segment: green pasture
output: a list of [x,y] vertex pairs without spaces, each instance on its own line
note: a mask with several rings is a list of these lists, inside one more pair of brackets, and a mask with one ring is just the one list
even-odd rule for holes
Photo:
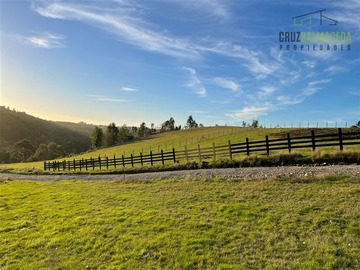
[[208,179],[177,179],[142,181],[73,181],[0,181],[0,269],[144,269],[360,269],[360,183],[358,178],[325,176],[317,179],[305,178],[249,180],[212,178]]
[[[68,157],[59,160],[87,159],[101,157],[107,157],[111,158],[114,156],[119,157],[123,156],[128,157],[132,154],[139,157],[140,153],[147,154],[151,151],[155,154],[160,152],[161,150],[170,151],[174,148],[178,151],[185,150],[185,145],[188,150],[197,149],[198,145],[202,148],[217,146],[227,145],[229,141],[236,143],[245,142],[246,138],[252,141],[264,140],[267,134],[271,140],[277,138],[276,134],[280,132],[285,133],[299,129],[282,128],[262,129],[231,127],[208,127],[202,128],[183,130],[155,135],[148,138],[117,146],[88,152],[76,156]],[[0,165],[0,168],[17,169],[43,169],[43,162],[31,162],[24,163]],[[339,147],[328,147],[326,148],[319,148],[321,152],[327,153],[331,152],[338,151]],[[304,155],[313,155],[312,149],[299,149],[295,151]],[[351,150],[360,151],[360,145],[355,146],[346,146],[344,150]],[[271,154],[284,153],[288,151],[272,151]],[[244,154],[239,155],[235,155],[234,158],[243,158]],[[265,153],[257,153],[260,155],[265,155]],[[310,135],[310,128],[307,133]],[[338,129],[334,129],[335,134]],[[172,162],[167,162],[168,166]]]

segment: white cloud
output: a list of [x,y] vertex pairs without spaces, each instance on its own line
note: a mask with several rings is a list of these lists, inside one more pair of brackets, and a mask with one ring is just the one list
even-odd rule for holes
[[347,69],[344,67],[336,65],[332,65],[330,66],[323,71],[327,72],[332,75],[335,74],[346,71]]
[[287,96],[278,96],[276,99],[279,103],[276,105],[281,106],[287,105],[286,106],[298,104],[303,102],[304,100],[304,98],[294,98]]
[[212,80],[218,85],[218,86],[227,89],[229,89],[235,92],[239,90],[240,86],[237,82],[233,81],[233,80],[220,77],[217,77]]
[[267,106],[265,107],[260,107],[253,106],[249,107],[245,107],[242,109],[225,115],[230,117],[232,117],[230,118],[241,120],[254,119],[258,118],[260,116],[267,115],[267,112],[271,110],[271,108]]
[[195,93],[202,97],[205,97],[207,94],[205,87],[204,88],[200,79],[199,79],[195,70],[195,69],[188,67],[182,67],[182,69],[187,71],[190,75],[190,79],[188,83],[185,85],[195,91]]
[[327,83],[331,81],[331,79],[322,79],[324,80],[320,80],[309,82],[306,88],[304,89],[302,94],[306,96],[309,96],[314,94],[323,88],[322,84],[323,84]]
[[189,111],[189,113],[198,114],[207,114],[210,112],[206,111],[194,110],[193,111]]
[[303,64],[307,67],[312,69],[313,68],[316,66],[316,62],[314,61],[303,61],[302,64]]
[[58,34],[48,33],[44,33],[46,34],[41,34],[28,37],[26,37],[26,43],[30,44],[37,47],[49,49],[52,48],[64,48],[65,46],[63,42],[64,38],[64,36]]
[[84,21],[113,33],[121,39],[121,41],[126,42],[145,50],[157,52],[173,56],[192,58],[197,57],[197,53],[194,49],[191,43],[182,40],[162,33],[151,30],[141,19],[130,17],[127,9],[121,9],[119,13],[115,14],[111,14],[109,10],[105,10],[100,6],[96,6],[65,3],[54,3],[50,4],[45,4],[41,6],[37,5],[33,5],[33,9],[41,15],[50,18]]
[[264,86],[260,88],[262,90],[258,93],[258,97],[261,98],[265,98],[271,96],[277,89],[273,86]]
[[95,101],[110,102],[128,102],[129,100],[122,99],[110,98],[96,98]]
[[[264,79],[280,68],[281,54],[275,53],[274,48],[271,48],[271,53],[276,61],[270,61],[266,60],[266,54],[263,54],[258,51],[251,50],[245,46],[226,41],[209,38],[204,38],[200,40],[189,39],[173,36],[165,30],[159,30],[159,28],[144,21],[140,18],[136,18],[129,14],[129,5],[122,8],[114,14],[95,2],[91,2],[87,5],[64,3],[55,3],[49,4],[45,2],[43,5],[33,5],[33,9],[43,16],[51,18],[83,21],[101,28],[114,34],[122,41],[133,45],[139,47],[144,50],[168,55],[176,57],[195,59],[210,53],[221,55],[228,57],[240,59],[244,61],[243,66],[247,69],[258,79]],[[217,1],[202,1],[202,5],[214,8],[221,13],[221,2]]]
[[221,19],[229,19],[230,15],[229,11],[228,11],[227,7],[222,0],[210,0],[212,1],[204,0],[188,1],[184,0],[186,1],[174,1],[174,4],[175,3],[189,9],[199,11]]
[[130,87],[123,87],[122,86],[121,91],[132,92],[137,92],[138,90],[138,89]]

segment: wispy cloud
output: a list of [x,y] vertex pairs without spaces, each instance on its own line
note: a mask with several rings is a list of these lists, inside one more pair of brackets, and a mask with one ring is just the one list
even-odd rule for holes
[[135,92],[140,91],[138,89],[130,87],[123,87],[122,86],[121,91],[130,92]]
[[304,89],[302,94],[306,96],[309,96],[314,94],[323,88],[323,86],[322,85],[331,81],[331,79],[322,79],[324,80],[319,80],[310,82],[308,83],[306,88]]
[[94,99],[95,101],[108,102],[129,102],[129,100],[122,99],[112,98],[98,98]]
[[173,37],[164,34],[160,31],[155,31],[149,28],[145,22],[138,18],[134,18],[130,17],[126,8],[120,9],[117,14],[111,14],[108,9],[104,10],[101,6],[95,6],[66,3],[56,3],[37,5],[33,4],[33,9],[41,15],[50,18],[84,21],[91,24],[113,33],[121,39],[121,41],[129,43],[148,51],[152,51],[178,57],[196,57],[197,52],[193,50],[193,46],[189,43],[178,38]]
[[26,38],[26,43],[31,44],[32,46],[49,49],[54,48],[64,48],[65,46],[64,42],[65,37],[61,35],[57,34],[49,33],[45,33],[43,34],[39,34],[27,37]]
[[305,60],[307,61],[303,61],[302,64],[304,64],[306,67],[311,69],[315,67],[316,66],[316,62],[315,61],[311,61]]
[[266,106],[264,107],[259,107],[253,106],[249,107],[244,107],[243,109],[231,112],[225,115],[228,116],[234,119],[241,120],[255,119],[261,116],[267,115],[268,111],[272,110],[271,109],[271,108]]
[[347,69],[345,67],[337,65],[332,65],[330,66],[324,70],[326,72],[332,75],[342,72],[346,71]]
[[235,81],[230,79],[219,77],[217,77],[213,79],[214,83],[220,87],[227,89],[231,89],[230,90],[235,92],[239,90],[240,89],[240,85]]
[[104,95],[90,94],[85,96],[92,98],[92,100],[102,102],[129,102],[129,100],[116,98],[112,98]]
[[207,111],[193,110],[187,112],[190,112],[188,113],[199,114],[206,114],[210,113]]
[[189,67],[185,67],[185,66],[181,68],[186,71],[190,74],[190,79],[186,86],[192,89],[198,95],[202,97],[205,97],[207,94],[207,92],[201,81],[198,77],[196,72],[195,69]]
[[212,1],[204,0],[198,0],[196,1],[173,1],[178,5],[180,5],[188,9],[195,10],[220,19],[224,19],[226,20],[230,18],[231,16],[227,6],[226,6],[222,0],[210,0]]
[[[203,57],[209,54],[215,54],[238,59],[242,61],[243,66],[253,74],[258,79],[264,79],[280,68],[281,54],[274,55],[274,50],[272,48],[274,61],[269,61],[265,55],[259,51],[254,51],[243,45],[235,44],[225,40],[219,40],[215,38],[201,38],[197,40],[193,38],[184,38],[171,34],[165,29],[159,29],[159,27],[145,21],[140,17],[133,16],[134,11],[129,14],[129,7],[120,7],[115,14],[102,6],[93,2],[90,4],[72,4],[67,2],[59,3],[54,3],[42,2],[42,4],[33,4],[33,9],[41,15],[49,18],[82,21],[100,28],[112,33],[123,42],[128,43],[147,51],[154,52],[181,58],[195,59]],[[217,12],[221,13],[223,4],[219,1],[201,1],[201,3],[207,7],[216,7]]]
[[264,86],[260,88],[262,90],[258,93],[258,97],[261,98],[265,98],[270,96],[277,90],[274,86],[270,86],[271,85],[267,86]]

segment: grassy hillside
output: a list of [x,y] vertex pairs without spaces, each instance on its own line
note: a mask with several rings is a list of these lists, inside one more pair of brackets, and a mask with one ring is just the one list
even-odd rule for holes
[[[117,157],[135,155],[139,155],[140,153],[147,154],[151,150],[154,154],[159,152],[160,150],[169,151],[174,147],[177,151],[185,149],[185,145],[189,149],[197,149],[199,144],[201,148],[210,147],[214,144],[218,146],[227,145],[229,140],[233,143],[240,142],[244,142],[248,136],[250,141],[260,140],[264,140],[265,136],[269,134],[269,138],[281,138],[288,132],[295,136],[299,136],[310,135],[311,129],[280,129],[276,128],[270,129],[260,129],[233,127],[206,127],[204,128],[190,129],[177,131],[155,135],[141,140],[137,140],[129,143],[109,148],[100,149],[74,156],[68,159],[94,158],[99,156],[103,157],[107,156],[112,158],[115,154]],[[30,163],[12,164],[4,165],[8,168],[13,168],[17,169],[24,168],[33,168],[43,169],[43,162]],[[336,133],[338,129],[317,129],[315,134]],[[333,152],[339,150],[338,147],[330,147],[326,148],[321,148],[320,152]],[[295,152],[307,155],[312,155],[312,150],[310,149],[300,149]],[[360,145],[356,146],[346,146],[344,150],[360,150]],[[349,130],[344,128],[344,132]],[[263,155],[266,153],[259,153]],[[272,153],[276,153],[274,150]]]
[[90,269],[359,269],[360,237],[359,219],[360,185],[358,180],[345,177],[323,177],[323,178],[247,180],[229,179],[177,179],[129,182],[97,181],[12,181],[0,183],[0,269]]
[[4,107],[0,107],[0,147],[6,148],[21,140],[26,139],[30,140],[36,147],[42,143],[54,142],[63,146],[69,150],[73,149],[74,151],[69,152],[80,152],[89,149],[90,145],[90,135],[93,129],[90,125],[80,124],[74,124],[58,123],[37,118],[23,112],[19,112],[7,109]]
[[[280,131],[279,129],[257,129],[233,127],[207,127],[203,128],[200,128],[177,131],[155,135],[145,139],[114,147],[101,149],[78,156],[80,158],[84,158],[100,156],[112,156],[115,154],[120,156],[125,153],[126,156],[132,154],[138,155],[140,152],[149,153],[151,149],[154,153],[158,153],[161,149],[165,151],[173,148],[178,149],[185,149],[185,145],[189,149],[195,149],[199,145],[202,147],[210,147],[214,143],[217,145],[224,145],[228,144],[228,141],[237,142],[244,141],[248,137],[252,140],[260,140],[264,139],[266,135],[273,134]],[[274,135],[270,135],[270,137],[274,137]]]

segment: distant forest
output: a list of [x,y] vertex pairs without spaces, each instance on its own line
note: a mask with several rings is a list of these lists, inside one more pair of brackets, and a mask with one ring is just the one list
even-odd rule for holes
[[[154,123],[148,128],[144,122],[138,127],[128,127],[125,125],[118,127],[115,123],[111,123],[107,126],[97,126],[90,124],[47,121],[4,106],[0,106],[0,163],[8,163],[47,160],[68,156],[95,149],[117,145],[136,139],[147,137],[154,134],[162,132],[170,132],[182,129],[181,125],[176,126],[175,121],[172,117],[163,123],[160,128],[155,128]],[[195,128],[204,126],[195,121],[191,115],[187,120],[186,124],[183,128]]]
[[0,105],[0,162],[2,163],[49,159],[57,157],[80,153],[89,149],[91,145],[90,135],[95,126],[82,123],[76,124],[72,123],[48,121],[37,118],[23,112],[19,112]]

